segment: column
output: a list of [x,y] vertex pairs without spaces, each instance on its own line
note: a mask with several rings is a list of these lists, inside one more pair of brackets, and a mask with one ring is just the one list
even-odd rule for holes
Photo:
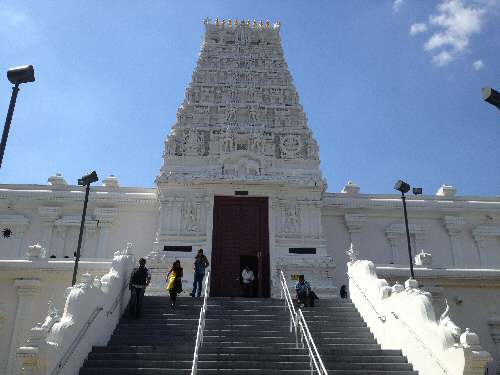
[[386,236],[389,242],[391,250],[391,264],[396,264],[396,262],[398,258],[398,241],[399,235],[391,232],[392,233],[386,233]]
[[41,221],[42,228],[40,244],[45,248],[47,256],[54,254],[54,250],[52,247],[52,238],[54,226],[54,222],[59,218],[60,214],[60,207],[39,207],[38,211]]
[[443,219],[444,225],[447,230],[448,234],[450,238],[450,244],[451,248],[450,253],[450,257],[451,265],[459,266],[463,264],[463,252],[462,241],[461,237],[464,225],[464,221],[463,217],[455,216],[445,216]]
[[118,214],[118,210],[115,208],[96,208],[94,211],[94,217],[98,222],[99,231],[99,235],[95,252],[94,256],[97,258],[107,258],[112,257],[112,253],[113,249],[108,249],[108,242],[109,232]]
[[66,225],[57,225],[56,223],[55,228],[55,239],[53,239],[54,244],[53,246],[53,250],[51,254],[53,253],[57,257],[59,258],[64,256],[64,249],[65,241],[66,237],[67,227]]
[[359,254],[362,254],[361,247],[361,232],[365,223],[367,220],[367,216],[360,214],[353,214],[345,213],[345,221],[350,237],[350,241]]
[[39,294],[40,282],[38,279],[16,279],[14,283],[17,293],[18,298],[16,311],[13,330],[10,343],[10,347],[7,368],[7,375],[17,375],[19,372],[16,363],[16,353],[17,349],[24,341],[28,332],[32,325],[32,314],[34,301],[34,297]]

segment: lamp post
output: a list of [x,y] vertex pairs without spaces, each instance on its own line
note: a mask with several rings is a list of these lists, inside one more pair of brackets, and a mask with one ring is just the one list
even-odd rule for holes
[[95,171],[94,171],[89,174],[84,176],[78,180],[78,185],[86,186],[84,204],[81,222],[78,241],[73,274],[72,281],[72,286],[74,286],[76,282],[77,271],[78,269],[78,264],[80,256],[81,245],[83,236],[83,231],[84,227],[87,208],[89,192],[90,190],[90,184],[94,182],[98,181],[98,177]]
[[483,98],[485,101],[491,104],[496,107],[500,110],[500,93],[494,89],[490,87],[484,87],[483,89],[482,87]]
[[398,180],[393,188],[401,192],[401,197],[403,204],[403,208],[405,224],[407,241],[408,248],[408,252],[410,264],[410,269],[411,279],[415,279],[414,275],[413,264],[413,259],[411,249],[411,245],[407,214],[406,201],[405,193],[407,193],[410,189],[410,185],[405,182],[401,180]]
[[12,119],[19,89],[19,84],[26,83],[35,81],[34,70],[32,65],[25,66],[9,69],[7,72],[7,77],[9,81],[13,84],[11,97],[4,127],[1,140],[0,147],[0,169],[2,164],[4,154],[8,136]]

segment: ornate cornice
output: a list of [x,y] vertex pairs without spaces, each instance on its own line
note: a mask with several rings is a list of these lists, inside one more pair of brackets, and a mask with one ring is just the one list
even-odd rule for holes
[[[0,203],[2,200],[20,202],[48,202],[60,203],[62,204],[71,202],[78,203],[83,202],[84,198],[84,189],[80,186],[69,185],[55,189],[50,185],[30,185],[19,184],[15,185],[0,185]],[[104,204],[123,205],[133,204],[138,205],[154,206],[158,205],[156,188],[114,188],[97,186],[91,188],[89,199],[90,203],[96,205]]]
[[[497,212],[500,216],[500,198],[476,197],[454,197],[451,199],[445,197],[429,196],[420,196],[415,198],[408,196],[407,203],[408,208],[414,211],[425,211],[429,210],[442,212],[446,213],[451,212],[458,212],[471,210],[491,212]],[[396,195],[379,195],[359,194],[355,196],[350,196],[340,193],[324,193],[323,198],[323,208],[328,209],[358,209],[389,210],[402,209],[402,204],[400,196]]]

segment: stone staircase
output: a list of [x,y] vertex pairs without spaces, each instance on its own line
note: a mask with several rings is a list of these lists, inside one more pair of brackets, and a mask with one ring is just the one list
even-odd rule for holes
[[120,321],[109,341],[108,345],[104,347],[94,347],[80,371],[79,375],[119,375],[139,374],[143,375],[162,374],[190,374],[191,370],[199,316],[202,299],[194,299],[190,297],[178,298],[176,307],[172,308],[168,297],[146,296],[143,305],[142,317],[136,320],[128,320],[126,313]]
[[275,299],[216,298],[210,298],[206,318],[206,325],[204,333],[204,344],[201,350],[200,359],[198,366],[198,374],[230,374],[234,375],[255,374],[278,374],[282,375],[295,374],[310,374],[309,359],[307,350],[295,348],[295,336],[289,333],[289,313],[285,308],[284,301]]
[[400,350],[382,350],[364,321],[351,301],[341,301],[321,299],[314,308],[302,308],[303,313],[326,369],[330,375],[340,374],[389,375],[417,375]]

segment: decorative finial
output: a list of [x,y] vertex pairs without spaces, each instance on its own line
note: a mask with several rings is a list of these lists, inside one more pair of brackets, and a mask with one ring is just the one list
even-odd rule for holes
[[254,29],[257,28],[257,22],[254,18],[253,23],[253,27]]
[[216,21],[216,27],[219,27],[220,25],[219,19],[217,16]]
[[239,25],[239,22],[236,18],[235,23],[235,24],[236,29]]
[[232,19],[229,19],[228,22],[228,27],[231,28],[232,28]]
[[225,28],[226,26],[226,21],[224,18],[222,21],[222,27]]
[[266,28],[269,29],[270,27],[270,22],[268,19],[266,22]]
[[262,20],[260,20],[259,24],[259,28],[263,28],[264,25]]

